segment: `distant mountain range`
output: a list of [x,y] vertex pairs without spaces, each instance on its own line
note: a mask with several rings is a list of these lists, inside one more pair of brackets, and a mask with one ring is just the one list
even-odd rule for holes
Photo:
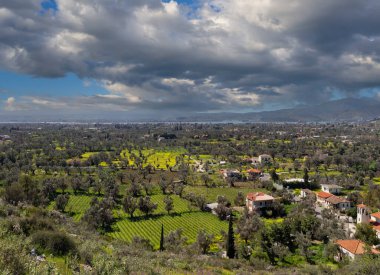
[[24,113],[14,113],[4,114],[0,113],[0,122],[46,122],[69,123],[123,123],[146,122],[203,122],[208,123],[217,122],[221,123],[232,122],[251,122],[294,123],[298,122],[302,123],[315,122],[350,122],[367,121],[375,119],[380,119],[380,100],[365,98],[347,98],[317,105],[270,111],[242,113],[231,113],[227,112],[215,113],[206,113],[192,114],[185,116],[161,115],[157,113],[156,117],[152,119],[151,114],[137,115],[133,115],[117,112],[80,114],[66,113],[36,113],[32,114]]
[[380,101],[374,99],[362,98],[347,98],[345,99],[337,100],[317,105],[272,111],[241,113],[214,113],[200,114],[188,117],[178,117],[176,121],[209,122],[233,122],[237,121],[244,122],[324,122],[363,121],[375,119],[380,117]]

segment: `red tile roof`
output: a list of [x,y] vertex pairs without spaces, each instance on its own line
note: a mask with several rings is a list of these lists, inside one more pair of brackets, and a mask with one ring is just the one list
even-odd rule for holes
[[325,200],[328,202],[335,205],[336,204],[348,202],[348,201],[340,197],[334,195],[329,197]]
[[247,173],[252,173],[261,174],[261,170],[252,168],[252,169],[247,170]]
[[380,223],[374,222],[375,221],[370,221],[370,223],[372,226],[374,230],[379,231],[380,231]]
[[363,204],[360,204],[356,206],[359,208],[367,208],[367,206]]
[[317,196],[320,198],[326,199],[334,195],[326,192],[321,191],[317,193]]
[[377,213],[373,213],[370,215],[376,218],[376,219],[380,219],[380,212],[375,212]]
[[[357,255],[364,254],[365,252],[365,245],[362,241],[358,240],[337,240],[336,243],[341,247],[345,249],[353,254]],[[372,253],[376,254],[380,254],[380,251],[379,251],[375,249],[371,249]]]
[[263,201],[274,200],[274,198],[273,197],[261,192],[258,192],[254,193],[248,193],[247,195],[247,199],[253,201]]

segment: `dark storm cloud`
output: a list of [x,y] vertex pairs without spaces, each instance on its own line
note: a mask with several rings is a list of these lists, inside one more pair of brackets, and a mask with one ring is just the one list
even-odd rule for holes
[[[157,0],[130,0],[126,1],[110,0],[57,0],[58,12],[49,10],[41,14],[40,1],[15,0],[0,4],[0,65],[3,69],[45,77],[59,77],[71,72],[85,79],[95,79],[102,86],[109,91],[109,95],[79,96],[73,99],[60,95],[52,99],[45,99],[29,97],[21,98],[22,106],[34,106],[48,108],[91,108],[115,106],[120,109],[131,110],[201,111],[232,110],[242,108],[258,109],[273,106],[280,108],[300,104],[317,103],[330,100],[336,91],[352,96],[358,95],[363,89],[380,87],[380,3],[376,0],[292,0],[288,1],[230,0],[207,0],[189,17],[189,9],[174,2],[162,3]],[[12,99],[12,109],[16,108],[18,99]]]

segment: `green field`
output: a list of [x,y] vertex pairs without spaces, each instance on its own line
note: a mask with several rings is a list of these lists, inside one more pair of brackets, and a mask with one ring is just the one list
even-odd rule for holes
[[238,193],[238,192],[242,192],[244,196],[248,193],[255,192],[264,192],[268,193],[268,191],[264,189],[244,188],[231,188],[227,187],[207,188],[203,187],[187,186],[185,189],[185,193],[189,193],[192,192],[196,194],[203,195],[205,196],[208,203],[215,202],[216,202],[217,198],[218,195],[225,196],[229,201],[233,203]]
[[177,215],[166,215],[158,217],[154,217],[146,220],[132,221],[128,219],[124,219],[117,222],[114,226],[114,232],[109,233],[108,235],[115,238],[126,241],[131,241],[134,236],[139,236],[150,240],[154,246],[158,246],[160,239],[161,225],[164,224],[165,234],[180,228],[183,229],[183,235],[187,237],[190,242],[195,241],[198,231],[201,229],[205,229],[208,233],[219,234],[221,230],[227,231],[228,223],[224,221],[220,221],[217,217],[210,213],[200,212],[193,212],[189,213],[184,213]]
[[[91,196],[81,195],[70,195],[69,201],[64,211],[72,216],[74,221],[79,221],[90,206],[90,201],[91,203],[92,198]],[[50,203],[49,209],[54,209],[55,202],[54,201],[51,205]]]
[[[150,218],[146,219],[138,209],[135,214],[135,220],[131,221],[128,215],[121,209],[114,210],[114,215],[117,220],[113,227],[114,231],[108,234],[109,236],[126,241],[130,241],[135,236],[140,236],[151,240],[154,245],[158,245],[160,236],[161,224],[164,224],[166,234],[182,227],[184,236],[186,236],[190,242],[194,241],[199,230],[206,229],[208,233],[219,234],[221,230],[227,230],[227,222],[219,220],[217,217],[210,213],[196,211],[189,213],[188,202],[176,195],[171,195],[174,204],[174,208],[170,215],[167,214],[163,200],[165,195],[160,194],[151,196],[153,202],[158,203],[158,208]],[[70,195],[69,203],[64,210],[73,217],[73,220],[78,222],[82,217],[87,209],[89,208],[92,196],[82,195]],[[54,202],[49,206],[49,210],[54,208]]]
[[179,156],[186,153],[186,150],[182,148],[176,148],[174,149],[157,150],[151,149],[145,149],[140,151],[136,150],[129,151],[126,149],[121,152],[120,155],[122,159],[128,159],[130,166],[135,166],[138,158],[143,162],[142,165],[144,167],[150,165],[157,169],[165,169],[168,167],[173,167],[177,164],[176,159]]

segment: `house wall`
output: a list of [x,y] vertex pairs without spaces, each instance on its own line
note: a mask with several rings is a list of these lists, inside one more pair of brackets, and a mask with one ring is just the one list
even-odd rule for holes
[[340,192],[340,188],[332,188],[328,186],[322,186],[322,191],[333,194],[339,194]]
[[343,210],[351,208],[350,207],[350,202],[343,202],[345,203],[340,203],[339,206],[340,209]]
[[246,207],[247,207],[249,211],[253,211],[254,209],[258,209],[266,207],[270,207],[273,203],[273,201],[264,201],[254,202],[247,199],[246,200]]
[[272,205],[273,201],[255,201],[254,203],[253,201],[254,208],[259,208],[268,207]]
[[351,259],[355,259],[355,255],[344,248],[342,247],[340,247],[341,252],[351,258]]
[[358,224],[363,223],[369,223],[370,219],[369,213],[368,213],[367,209],[363,208],[357,208],[357,222]]

